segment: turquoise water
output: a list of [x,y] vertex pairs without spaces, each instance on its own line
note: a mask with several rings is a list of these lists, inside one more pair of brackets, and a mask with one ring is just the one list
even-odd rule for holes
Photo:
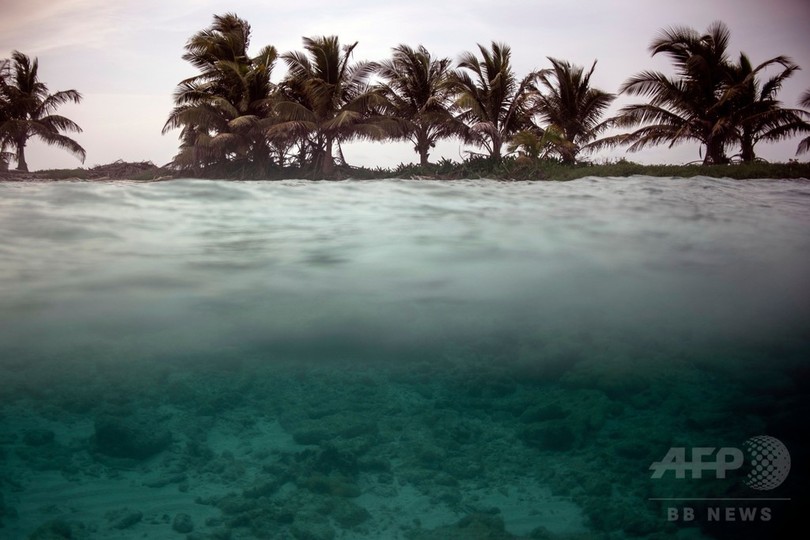
[[[4,183],[0,191],[0,538],[25,538],[356,539],[537,538],[777,538],[808,503],[800,482],[806,475],[810,326],[810,181],[663,179],[636,177],[552,183],[461,181],[230,182],[183,180],[155,183]],[[738,448],[759,434],[779,439],[792,456],[790,474],[777,488],[763,491],[748,486],[755,455],[722,477],[706,468],[701,478],[651,477],[650,467],[674,447]]]

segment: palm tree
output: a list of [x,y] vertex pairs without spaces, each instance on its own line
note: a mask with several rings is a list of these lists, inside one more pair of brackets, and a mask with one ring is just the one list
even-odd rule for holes
[[461,55],[458,61],[459,68],[453,73],[452,80],[458,96],[455,104],[463,111],[459,117],[469,128],[468,140],[482,145],[487,151],[491,160],[500,162],[502,146],[517,132],[528,125],[527,117],[529,88],[537,73],[531,73],[518,83],[511,66],[511,49],[506,45],[493,42],[490,50],[479,44],[480,60],[471,52],[466,52]]
[[615,98],[615,95],[590,87],[590,80],[596,65],[596,60],[587,73],[582,67],[549,57],[552,68],[540,71],[538,75],[539,82],[545,92],[537,95],[533,110],[546,125],[545,129],[553,128],[554,132],[561,135],[561,139],[555,146],[564,163],[574,163],[579,152],[596,148],[600,143],[595,139],[611,125],[611,120],[600,122],[601,117]]
[[277,55],[275,47],[265,46],[256,57],[249,56],[250,28],[248,22],[231,13],[215,17],[211,27],[197,33],[188,41],[183,58],[200,70],[199,74],[181,81],[175,93],[175,106],[163,128],[164,134],[174,128],[182,128],[180,151],[173,161],[180,167],[191,166],[198,172],[200,168],[212,169],[215,173],[217,167],[237,165],[242,166],[242,174],[261,175],[266,172],[271,151],[265,131],[273,121],[271,96],[273,89],[270,78]]
[[615,120],[617,127],[643,126],[632,133],[613,138],[614,142],[630,144],[629,151],[638,151],[647,146],[667,143],[671,146],[688,141],[700,142],[705,151],[704,164],[728,162],[725,151],[733,142],[735,134],[730,101],[726,95],[731,67],[726,53],[730,37],[729,29],[721,21],[710,24],[706,33],[702,35],[690,28],[679,27],[663,30],[650,46],[651,55],[665,54],[672,60],[677,72],[677,77],[669,77],[658,71],[644,71],[632,77],[621,85],[620,93],[649,97],[648,103],[630,105],[622,108]]
[[[6,59],[0,59],[0,126],[9,118],[10,111],[9,109],[10,105],[6,96],[8,93],[6,90],[9,84],[10,72],[9,61]],[[7,143],[6,139],[0,136],[0,171],[6,171],[8,168],[8,161],[13,158],[13,154],[5,151]]]
[[[799,69],[791,60],[783,56],[773,58],[754,68],[746,55],[741,53],[738,65],[733,66],[731,74],[729,98],[732,102],[734,118],[741,150],[740,157],[744,163],[756,160],[755,145],[761,140],[772,142],[786,139],[798,133],[810,131],[810,125],[801,118],[808,114],[798,109],[784,109],[776,97],[784,81]],[[760,72],[771,66],[781,66],[781,71],[763,83],[756,77]]]
[[0,116],[0,150],[9,147],[16,151],[17,170],[27,172],[28,166],[25,157],[25,150],[28,140],[35,136],[47,144],[62,148],[71,152],[83,162],[87,153],[75,140],[61,133],[62,131],[81,132],[81,128],[74,122],[66,117],[54,114],[58,107],[68,102],[79,103],[83,97],[75,90],[60,91],[50,94],[46,84],[38,80],[38,59],[32,60],[20,51],[12,51],[10,70],[0,86],[2,101]]
[[515,134],[508,143],[507,150],[510,153],[517,153],[519,160],[526,161],[532,163],[540,159],[547,159],[550,153],[555,151],[559,153],[559,149],[562,145],[569,144],[555,126],[550,126],[545,129],[525,129]]
[[[801,154],[810,151],[810,137],[806,137],[801,141],[797,150],[797,154]],[[800,100],[800,105],[806,109],[810,109],[810,88],[801,95]]]
[[455,119],[451,111],[453,106],[454,92],[450,83],[451,65],[450,59],[444,58],[439,59],[433,58],[427,49],[421,45],[415,50],[403,43],[393,48],[392,58],[379,63],[377,73],[385,80],[380,85],[390,105],[388,114],[402,121],[403,136],[413,142],[415,151],[419,154],[422,167],[428,165],[430,149],[434,147],[437,140],[458,135],[463,125]]
[[311,153],[313,167],[317,173],[326,176],[332,174],[335,166],[334,149],[336,144],[340,152],[340,143],[357,138],[380,139],[387,137],[391,132],[390,126],[384,126],[382,117],[373,113],[375,108],[384,106],[385,100],[380,89],[369,87],[369,80],[377,68],[377,64],[370,62],[349,63],[357,42],[341,47],[337,35],[311,38],[303,38],[305,52],[295,51],[281,55],[288,67],[288,74],[281,86],[280,101],[274,106],[280,120],[270,131],[274,136],[299,137],[302,154]]

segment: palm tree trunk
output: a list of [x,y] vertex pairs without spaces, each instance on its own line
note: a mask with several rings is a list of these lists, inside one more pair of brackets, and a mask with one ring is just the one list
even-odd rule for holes
[[18,139],[15,141],[17,149],[16,156],[17,166],[16,170],[23,172],[29,172],[27,164],[25,157],[25,153],[26,139]]
[[754,144],[750,135],[743,134],[741,141],[741,158],[743,162],[749,163],[754,161],[756,157],[754,150]]
[[560,149],[560,153],[563,163],[568,164],[576,164],[576,157],[574,153],[571,148],[567,144],[563,144]]
[[420,166],[425,167],[429,165],[429,157],[430,143],[426,136],[422,133],[417,134],[416,148],[420,157]]
[[727,162],[723,149],[722,139],[718,138],[710,138],[707,143],[706,150],[706,154],[704,160],[703,165],[716,164],[722,164]]
[[201,170],[202,170],[200,153],[198,148],[196,145],[192,147],[192,167],[194,176],[198,178],[201,177]]
[[325,176],[331,175],[334,170],[335,166],[334,160],[332,155],[333,141],[332,137],[327,136],[326,139],[323,156],[321,156],[322,160],[321,167],[321,173]]
[[500,137],[492,135],[492,145],[491,152],[490,156],[493,162],[497,163],[501,163],[501,153],[502,141]]
[[271,161],[270,150],[264,140],[261,139],[254,141],[252,158],[254,171],[251,171],[256,175],[263,177],[267,176],[268,165],[268,161]]
[[424,148],[420,148],[420,166],[425,167],[429,166],[429,152]]

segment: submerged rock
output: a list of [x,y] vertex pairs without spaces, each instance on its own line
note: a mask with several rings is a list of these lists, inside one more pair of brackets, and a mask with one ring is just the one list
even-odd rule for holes
[[302,445],[316,445],[329,440],[334,436],[331,433],[325,430],[319,429],[302,429],[294,432],[293,434],[293,438],[296,443]]
[[124,515],[113,525],[113,528],[121,530],[127,529],[142,521],[143,517],[143,513],[139,511],[135,511],[133,512],[129,512]]
[[334,511],[334,520],[343,528],[350,529],[359,525],[370,519],[371,515],[366,509],[350,501],[344,499],[335,503],[336,507]]
[[157,418],[146,416],[130,417],[124,418],[105,416],[95,420],[95,432],[92,441],[96,451],[111,457],[144,460],[166,449],[172,441],[172,436],[170,432],[161,426]]
[[55,540],[87,538],[86,527],[82,522],[69,522],[59,519],[55,519],[47,522],[41,525],[28,536],[28,540]]
[[33,429],[25,432],[23,439],[24,443],[29,446],[43,446],[54,442],[55,438],[55,435],[53,431],[45,429]]
[[574,446],[576,439],[574,434],[570,427],[559,421],[551,421],[540,424],[534,424],[529,426],[521,432],[521,437],[527,445],[541,450],[554,451],[563,451],[570,450]]
[[552,404],[534,405],[526,408],[520,415],[520,420],[525,423],[540,422],[567,418],[568,414],[562,407],[556,403],[550,403]]
[[186,534],[192,532],[194,528],[193,522],[191,516],[185,513],[180,513],[175,516],[172,525],[172,529],[179,533]]
[[290,527],[290,531],[296,540],[332,540],[335,536],[335,530],[327,523],[303,521],[296,520],[296,522]]
[[471,539],[490,540],[511,540],[516,538],[505,529],[504,522],[500,516],[475,513],[466,516],[453,525],[439,527],[435,529],[410,531],[407,537],[416,540],[467,540]]
[[153,480],[143,482],[144,486],[152,488],[159,488],[164,487],[168,485],[177,483],[178,484],[185,482],[187,479],[187,473],[175,473],[162,476]]
[[357,497],[361,495],[362,491],[355,483],[339,474],[330,475],[330,476],[315,472],[303,480],[300,484],[313,493],[329,495],[338,497],[351,498]]

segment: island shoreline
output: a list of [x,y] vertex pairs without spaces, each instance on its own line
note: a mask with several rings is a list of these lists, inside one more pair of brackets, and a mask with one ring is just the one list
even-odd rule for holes
[[338,167],[333,174],[326,176],[314,174],[309,170],[294,168],[278,168],[261,175],[249,175],[229,174],[225,171],[212,171],[208,174],[194,174],[190,171],[155,166],[152,162],[137,162],[129,163],[121,161],[89,168],[43,170],[30,172],[0,171],[0,182],[56,182],[60,181],[95,182],[126,180],[140,182],[166,181],[180,178],[243,181],[274,181],[296,179],[301,180],[324,181],[385,179],[430,180],[442,181],[467,179],[505,181],[566,181],[589,177],[620,177],[644,176],[664,178],[691,178],[696,177],[727,178],[739,180],[754,179],[810,179],[810,162],[773,163],[761,162],[718,165],[645,165],[622,160],[613,163],[568,165],[555,162],[527,163],[507,158],[498,163],[473,161],[433,164],[427,166],[403,165],[393,168]]

